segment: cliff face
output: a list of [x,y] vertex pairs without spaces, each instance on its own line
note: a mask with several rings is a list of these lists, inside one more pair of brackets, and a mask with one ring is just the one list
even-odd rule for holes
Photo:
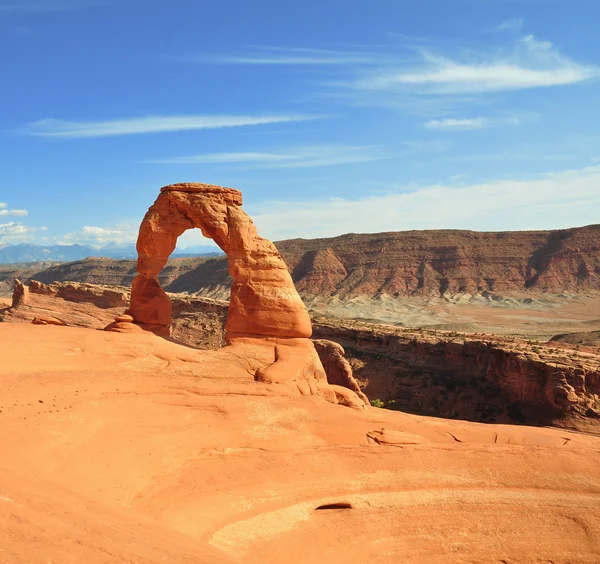
[[406,330],[357,322],[341,322],[329,319],[319,319],[314,322],[314,337],[336,341],[344,347],[357,380],[368,397],[380,399],[390,407],[411,412],[489,422],[526,422],[530,424],[555,425],[598,430],[600,422],[600,350],[581,351],[554,347],[552,343],[544,344],[486,335],[472,335],[443,332]]
[[449,230],[367,234],[350,234],[330,239],[292,240],[277,244],[292,273],[297,287],[304,296],[338,296],[343,297],[388,295],[393,296],[439,296],[445,294],[495,292],[503,293],[538,292],[573,292],[600,289],[600,225],[557,231],[507,232],[494,233]]
[[[565,292],[574,293],[600,289],[600,224],[586,227],[555,231],[509,232],[478,232],[451,230],[395,232],[374,234],[349,234],[329,239],[291,240],[276,243],[300,294],[305,299],[335,297],[348,299],[359,296],[373,297],[384,295],[396,297],[413,296],[430,297],[463,293],[473,294],[491,292],[508,295]],[[226,259],[195,258],[191,259],[171,259],[158,277],[166,291],[197,293],[204,296],[228,299],[231,282]],[[34,275],[36,279],[46,283],[69,280],[107,284],[130,285],[135,271],[134,262],[105,259],[88,259],[53,267]]]

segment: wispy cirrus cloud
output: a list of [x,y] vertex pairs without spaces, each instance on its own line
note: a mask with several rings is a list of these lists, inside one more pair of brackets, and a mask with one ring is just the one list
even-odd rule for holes
[[425,127],[429,129],[448,130],[473,130],[485,128],[489,126],[489,119],[482,117],[472,118],[454,119],[456,118],[438,119],[430,120],[425,123]]
[[524,24],[524,18],[515,18],[509,19],[504,21],[495,27],[496,31],[499,31],[515,33],[519,32],[522,28]]
[[409,65],[369,69],[359,74],[355,79],[344,82],[340,86],[357,91],[368,92],[385,92],[393,94],[446,95],[472,95],[574,84],[592,79],[600,76],[600,68],[580,63],[564,55],[549,42],[537,40],[532,34],[517,40],[511,49],[503,53],[468,55],[459,58],[440,55],[431,50],[417,49],[421,59]]
[[279,47],[267,47],[263,46],[252,49],[250,54],[238,55],[199,55],[185,58],[186,61],[219,64],[248,65],[340,65],[365,64],[372,62],[374,56],[363,53],[357,53],[326,49]]
[[521,118],[515,116],[507,118],[498,118],[496,119],[484,117],[466,118],[459,118],[433,119],[428,121],[424,124],[427,129],[444,130],[477,130],[499,125],[519,125],[524,122]]
[[5,12],[54,12],[75,10],[97,5],[107,4],[111,0],[0,0],[0,13]]
[[28,211],[24,209],[9,209],[6,203],[0,202],[0,216],[26,216],[28,213]]
[[239,168],[305,168],[369,162],[387,158],[378,148],[365,146],[343,146],[339,145],[327,146],[297,147],[284,150],[259,152],[251,151],[245,152],[211,153],[155,160],[149,161],[156,164],[191,164],[235,165]]
[[96,122],[81,122],[52,119],[40,120],[29,124],[21,129],[21,133],[32,136],[63,138],[88,138],[186,131],[263,125],[268,124],[285,123],[327,118],[328,116],[290,114],[288,115],[257,115],[253,116],[217,115],[161,116],[152,116]]

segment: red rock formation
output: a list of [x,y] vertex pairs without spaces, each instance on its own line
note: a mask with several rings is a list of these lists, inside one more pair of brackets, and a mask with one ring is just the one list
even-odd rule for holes
[[284,383],[293,384],[302,395],[314,395],[320,393],[330,401],[363,408],[363,402],[350,391],[341,392],[328,387],[326,375],[318,355],[311,341],[312,328],[308,313],[294,286],[290,273],[273,243],[259,236],[252,221],[241,208],[243,195],[237,190],[210,185],[185,183],[163,187],[158,198],[148,211],[141,224],[137,245],[138,254],[137,275],[132,284],[130,311],[137,324],[144,326],[165,327],[171,324],[172,312],[171,300],[162,288],[158,276],[176,246],[177,238],[188,229],[199,228],[206,237],[213,239],[226,254],[230,273],[233,281],[226,325],[226,341],[241,359],[264,359],[251,369],[257,381],[270,384]]
[[29,283],[29,288],[30,292],[41,295],[55,296],[58,291],[57,285],[48,285],[43,283],[36,280],[31,280]]
[[29,288],[18,279],[15,279],[12,300],[12,307],[16,308],[20,306],[26,305],[28,301]]
[[354,376],[363,386],[364,392],[372,399],[379,398],[396,408],[445,417],[456,417],[489,422],[525,422],[529,424],[554,425],[598,432],[600,419],[600,351],[588,352],[555,348],[553,343],[545,344],[498,336],[404,329],[388,326],[321,318],[315,325],[315,336],[342,343],[353,367]]
[[132,283],[131,312],[137,322],[160,325],[170,325],[172,308],[170,300],[160,286],[158,276],[174,249],[178,237],[188,229],[199,228],[206,237],[213,239],[227,255],[230,273],[233,279],[229,313],[226,328],[229,338],[244,335],[296,338],[309,338],[312,332],[308,313],[295,289],[290,275],[276,248],[270,241],[259,237],[254,224],[241,208],[242,196],[238,190],[203,184],[177,184],[162,188],[161,193],[146,215],[141,225],[137,246],[139,256],[137,270],[139,274]]
[[308,240],[300,239],[278,242],[277,246],[293,274],[293,278],[301,295],[306,298],[314,296],[336,296],[342,298],[361,296],[375,297],[382,294],[392,296],[433,296],[490,292],[512,295],[523,293],[536,294],[543,292],[582,292],[600,289],[600,224],[585,227],[552,231],[506,232],[477,232],[462,230],[440,230],[393,232],[373,234],[348,234],[333,238]]
[[355,392],[366,405],[370,402],[367,397],[361,390],[358,383],[354,377],[351,365],[345,357],[345,352],[342,346],[336,342],[322,339],[315,339],[313,342],[319,356],[326,372],[329,383],[347,388]]
[[[15,284],[16,303],[7,309],[0,312],[0,322],[31,322],[35,318],[55,317],[68,325],[101,329],[113,320],[115,316],[121,313],[129,300],[129,292],[124,288],[75,283],[71,282],[48,285],[32,280],[27,287],[18,280]],[[23,294],[27,297],[26,302],[22,298]]]

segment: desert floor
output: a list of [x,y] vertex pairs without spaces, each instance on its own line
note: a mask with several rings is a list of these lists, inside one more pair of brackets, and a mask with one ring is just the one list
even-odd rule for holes
[[302,397],[283,386],[255,383],[248,369],[247,351],[227,347],[218,351],[196,351],[147,334],[124,335],[87,329],[0,323],[0,529],[0,561],[8,563],[217,562],[266,563],[499,563],[550,562],[568,564],[600,562],[600,438],[558,430],[470,423],[415,416],[373,408],[361,411],[330,404],[318,397]]
[[338,298],[318,299],[307,302],[313,313],[343,318],[404,325],[408,327],[415,327],[519,336],[545,340],[559,333],[600,331],[600,296],[596,293],[576,295],[537,295],[533,298],[525,295],[518,297],[488,297],[465,295],[446,299],[440,298],[393,298],[384,296],[374,299],[363,297],[342,300]]

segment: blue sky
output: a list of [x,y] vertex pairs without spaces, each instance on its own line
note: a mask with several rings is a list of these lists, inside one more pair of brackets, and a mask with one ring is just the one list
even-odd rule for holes
[[[444,228],[495,230],[562,228],[600,222],[600,33],[600,3],[595,0],[224,0],[220,2],[177,0],[0,0],[0,243],[134,243],[141,218],[162,185],[182,181],[200,181],[239,188],[261,234],[272,239],[331,236],[344,233]],[[181,237],[181,246],[207,243],[196,230]]]

